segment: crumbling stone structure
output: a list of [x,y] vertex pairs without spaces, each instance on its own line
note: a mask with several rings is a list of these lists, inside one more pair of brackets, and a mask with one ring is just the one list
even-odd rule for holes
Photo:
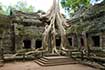
[[[43,18],[43,20],[40,16],[44,13],[39,12],[35,13],[30,13],[32,14],[22,12],[20,11],[13,11],[11,16],[0,15],[0,48],[3,48],[5,53],[13,53],[19,51],[17,50],[28,49],[36,49],[41,47],[42,45],[42,33],[44,32],[46,23],[47,18]],[[71,19],[67,20],[67,23],[69,23],[70,27],[69,26],[66,30],[69,43],[70,47],[78,47],[78,45],[79,45],[83,47],[87,47],[87,42],[89,47],[99,47],[104,48],[105,46],[105,18],[105,4],[101,3],[93,6],[88,9],[81,10],[76,13]],[[59,37],[59,35],[56,40],[57,44],[55,45],[60,46],[61,41]],[[85,32],[85,36],[84,34]]]

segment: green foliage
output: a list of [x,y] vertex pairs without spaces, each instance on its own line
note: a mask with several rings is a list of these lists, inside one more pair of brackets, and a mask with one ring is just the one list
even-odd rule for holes
[[72,15],[78,10],[83,7],[88,8],[90,4],[90,0],[61,0],[61,4],[64,9],[65,7],[65,10],[69,11],[71,15]]
[[0,4],[0,14],[7,15],[11,14],[10,13],[10,9],[13,7],[11,6],[6,6],[1,3]]
[[10,15],[10,11],[11,9],[16,10],[22,11],[28,13],[34,12],[35,8],[31,5],[29,5],[25,2],[22,0],[23,1],[18,1],[16,5],[10,6],[12,5],[6,6],[1,4],[3,3],[0,3],[0,14],[9,15]]
[[27,6],[29,5],[27,3],[23,1],[18,1],[20,2],[16,2],[18,3],[14,6],[12,7],[17,10],[18,10],[29,13],[34,11],[34,7],[31,5]]
[[[90,4],[90,1],[92,0],[61,0],[61,4],[62,6],[65,10],[70,12],[70,16],[71,15],[73,14],[81,8],[83,7],[88,8]],[[101,0],[95,0],[96,2]],[[105,0],[103,0],[103,3],[105,3]]]
[[5,14],[5,11],[3,9],[4,5],[3,7],[2,3],[0,3],[0,14]]

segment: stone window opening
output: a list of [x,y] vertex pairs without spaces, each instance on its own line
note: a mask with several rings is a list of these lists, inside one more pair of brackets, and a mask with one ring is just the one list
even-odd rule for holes
[[100,45],[100,37],[98,36],[92,36],[93,46],[95,47],[99,47]]
[[68,38],[69,45],[72,46],[72,38]]
[[84,42],[83,38],[79,38],[81,39],[81,46],[83,47],[84,46]]
[[42,46],[42,40],[37,39],[35,45],[36,43],[36,47],[34,48],[38,49],[36,48],[41,48]]
[[25,50],[26,49],[30,49],[31,47],[31,40],[27,39],[26,39],[24,40],[23,41]]
[[56,46],[59,47],[60,47],[61,43],[61,39],[59,38],[60,39],[56,39]]

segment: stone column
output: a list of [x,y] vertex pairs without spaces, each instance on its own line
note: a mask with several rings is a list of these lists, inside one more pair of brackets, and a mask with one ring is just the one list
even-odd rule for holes
[[104,43],[105,37],[103,32],[101,32],[100,35],[100,47],[104,48]]
[[88,39],[86,33],[82,33],[83,43],[84,41],[84,47],[87,48],[88,48]]
[[36,50],[36,40],[38,39],[34,39],[34,47]]
[[34,38],[31,40],[31,48],[34,49],[35,49],[35,45],[36,41]]
[[91,48],[93,47],[93,43],[92,36],[89,35],[88,38],[88,47]]
[[72,39],[72,47],[75,47],[75,36],[73,34]]
[[16,31],[16,23],[13,23],[12,26],[12,49],[15,54],[16,51],[16,33],[15,35]]

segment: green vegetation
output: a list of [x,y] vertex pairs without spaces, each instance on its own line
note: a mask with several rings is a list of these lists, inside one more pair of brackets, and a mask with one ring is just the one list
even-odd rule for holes
[[[92,0],[61,0],[61,4],[62,6],[65,10],[70,12],[70,15],[72,15],[81,8],[84,8],[82,7],[87,8],[90,6],[90,1]],[[98,1],[100,0],[96,0],[94,1]]]
[[34,7],[31,5],[28,6],[26,2],[22,1],[18,1],[17,3],[13,8],[17,10],[23,11],[24,12],[28,12],[29,13],[34,11]]
[[22,1],[18,1],[17,4],[12,6],[13,5],[7,6],[1,4],[3,3],[0,3],[0,14],[9,15],[10,15],[10,10],[12,9],[13,10],[17,10],[28,13],[34,12],[35,8],[31,5],[28,5],[26,2]]
[[76,11],[82,7],[88,8],[90,4],[90,0],[61,0],[62,7],[66,9],[64,10],[70,11],[70,14],[72,14],[76,12]]

